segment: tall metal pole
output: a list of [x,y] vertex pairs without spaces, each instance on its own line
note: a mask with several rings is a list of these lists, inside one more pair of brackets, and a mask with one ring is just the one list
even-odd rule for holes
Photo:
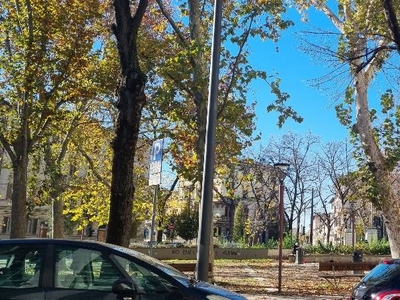
[[283,197],[284,191],[284,187],[283,183],[286,176],[286,172],[289,167],[289,163],[276,163],[274,166],[277,173],[277,177],[279,181],[279,239],[278,252],[279,250],[278,259],[278,293],[281,293],[282,281],[282,260],[283,256],[282,253],[283,243],[284,221],[284,201]]
[[154,233],[155,225],[156,208],[156,204],[157,202],[159,185],[155,185],[154,187],[153,204],[152,218],[151,223],[150,240],[149,251],[149,255],[152,256],[153,252]]
[[354,213],[352,210],[351,217],[351,228],[352,234],[351,232],[352,238],[352,249],[354,252],[355,248],[355,220]]
[[282,279],[282,261],[283,253],[282,255],[283,242],[283,238],[284,224],[283,220],[284,214],[283,195],[284,191],[283,180],[279,179],[279,241],[278,268],[278,293],[281,293]]
[[312,189],[311,203],[310,220],[310,244],[313,245],[313,230],[314,230],[313,226],[314,210],[314,189]]
[[352,245],[352,249],[354,252],[355,248],[355,228],[354,211],[354,203],[352,202],[350,203],[351,213],[351,231]]
[[215,0],[213,37],[212,50],[212,55],[210,71],[209,96],[208,103],[208,114],[206,132],[203,174],[200,218],[199,229],[199,238],[197,256],[196,279],[204,281],[208,281],[209,257],[211,233],[213,194],[214,165],[215,151],[215,143],[217,112],[218,86],[219,82],[219,63],[220,55],[221,33],[222,5],[222,0]]

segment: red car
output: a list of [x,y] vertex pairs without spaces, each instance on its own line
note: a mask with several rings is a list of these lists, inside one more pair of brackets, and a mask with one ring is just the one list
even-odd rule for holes
[[353,300],[400,300],[400,259],[389,259],[383,261],[368,273],[355,287],[352,292],[350,299]]

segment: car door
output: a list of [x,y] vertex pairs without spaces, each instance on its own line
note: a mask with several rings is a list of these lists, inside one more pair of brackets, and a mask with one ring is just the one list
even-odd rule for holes
[[136,299],[145,300],[187,300],[200,299],[187,289],[186,289],[167,274],[150,266],[147,265],[147,263],[141,262],[132,258],[125,257],[114,254],[111,256],[118,264],[129,276],[132,282],[134,283],[136,291]]
[[38,244],[4,244],[0,246],[0,300],[7,300],[15,299],[22,300],[45,300],[45,289],[41,285],[44,270],[45,252],[45,246]]
[[81,300],[95,299],[102,300],[116,300],[116,295],[112,293],[112,283],[123,276],[116,266],[112,262],[108,257],[98,250],[64,244],[54,245],[54,282],[53,287],[47,289],[46,296],[46,300],[66,299]]

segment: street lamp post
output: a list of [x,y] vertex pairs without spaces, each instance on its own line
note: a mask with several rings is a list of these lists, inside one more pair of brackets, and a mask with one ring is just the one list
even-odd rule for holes
[[277,175],[279,182],[279,235],[278,252],[279,250],[278,257],[278,293],[281,293],[282,279],[282,262],[283,256],[282,252],[283,244],[284,218],[284,200],[283,202],[284,187],[283,183],[286,176],[286,172],[290,164],[284,163],[276,163],[274,166],[277,171]]
[[350,210],[351,208],[350,215],[351,229],[352,247],[353,252],[355,249],[355,219],[354,206],[354,202],[351,202],[350,205]]

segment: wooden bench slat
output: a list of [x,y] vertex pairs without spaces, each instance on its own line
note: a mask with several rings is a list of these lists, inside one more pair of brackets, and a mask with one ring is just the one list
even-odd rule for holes
[[357,278],[361,278],[365,276],[367,274],[361,273],[363,274],[319,274],[318,276],[322,278],[332,278],[330,279],[339,278],[345,278],[349,277],[350,278],[352,277]]
[[378,263],[370,262],[320,262],[319,265],[319,271],[351,271],[349,270],[358,271],[368,271],[373,269],[377,264]]
[[[332,271],[332,273],[328,273],[318,274],[318,276],[326,280],[336,287],[337,287],[340,282],[342,278],[361,278],[366,275],[363,271],[369,271],[373,269],[377,264],[372,262],[319,262],[319,271]],[[345,271],[354,271],[354,273],[352,274],[345,273]]]

